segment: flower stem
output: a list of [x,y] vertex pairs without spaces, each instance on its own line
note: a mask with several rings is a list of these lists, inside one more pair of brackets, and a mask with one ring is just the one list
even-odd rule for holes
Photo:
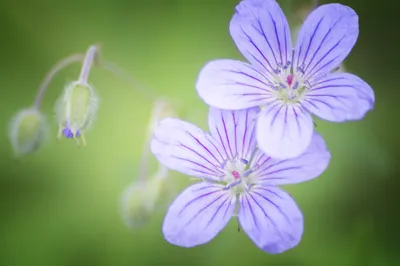
[[39,109],[41,103],[44,95],[49,84],[56,74],[63,69],[72,63],[77,62],[79,62],[83,60],[84,56],[83,54],[74,54],[65,58],[57,63],[48,73],[45,77],[40,86],[34,102],[34,107],[35,109]]
[[79,82],[83,84],[87,84],[88,79],[90,71],[91,68],[95,59],[96,54],[98,53],[98,49],[96,46],[92,45],[93,46],[90,46],[85,56],[79,79]]
[[319,3],[319,0],[313,0],[313,9],[312,7],[313,10],[317,8]]
[[129,84],[131,85],[137,90],[146,98],[151,101],[155,101],[158,97],[156,93],[151,89],[149,87],[145,86],[134,79],[124,70],[121,68],[110,62],[99,60],[100,62],[99,61],[100,66],[114,74],[116,76],[124,80]]

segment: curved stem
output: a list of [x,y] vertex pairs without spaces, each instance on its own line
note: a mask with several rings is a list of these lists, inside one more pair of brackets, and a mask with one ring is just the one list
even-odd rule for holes
[[42,82],[38,90],[34,103],[34,107],[35,109],[39,109],[41,103],[45,92],[49,84],[55,75],[56,74],[61,70],[72,63],[77,62],[79,62],[83,60],[84,56],[83,54],[73,54],[66,58],[65,58],[57,63],[48,73]]

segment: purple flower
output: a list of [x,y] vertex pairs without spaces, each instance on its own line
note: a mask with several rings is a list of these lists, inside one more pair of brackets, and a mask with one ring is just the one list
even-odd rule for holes
[[250,64],[233,60],[218,60],[210,62],[204,67],[199,75],[196,87],[199,95],[207,104],[217,108],[235,110],[258,106],[262,109],[257,119],[256,136],[259,147],[269,156],[284,159],[297,157],[307,149],[312,138],[314,128],[312,114],[329,121],[337,122],[362,119],[367,112],[374,107],[374,92],[368,84],[356,76],[348,73],[330,73],[338,67],[352,49],[358,36],[358,16],[351,8],[338,4],[329,4],[318,7],[307,18],[300,31],[296,46],[293,50],[288,23],[279,5],[273,0],[244,0],[238,6],[230,24],[230,33],[239,50]]
[[174,170],[199,178],[199,182],[189,187],[178,196],[169,208],[163,224],[163,233],[166,240],[173,244],[184,247],[191,247],[209,242],[222,230],[233,216],[237,216],[241,227],[259,248],[270,253],[280,253],[297,245],[303,233],[303,216],[291,196],[276,186],[302,182],[315,178],[325,170],[330,160],[330,154],[323,140],[318,134],[314,133],[310,144],[305,153],[295,159],[279,160],[270,158],[256,147],[255,134],[255,121],[259,108],[252,108],[244,110],[232,111],[210,108],[209,117],[210,134],[189,123],[176,119],[168,118],[162,121],[156,129],[151,145],[152,151],[161,163]]

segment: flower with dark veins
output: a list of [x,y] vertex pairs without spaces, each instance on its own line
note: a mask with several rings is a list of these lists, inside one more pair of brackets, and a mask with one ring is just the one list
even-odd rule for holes
[[290,195],[276,186],[297,183],[312,179],[320,175],[327,167],[331,157],[323,139],[315,132],[311,139],[311,143],[305,152],[295,159],[277,160],[266,155],[256,146],[255,131],[255,122],[258,112],[258,108],[232,111],[210,108],[209,115],[209,134],[193,125],[178,119],[168,118],[163,120],[155,130],[151,146],[152,151],[160,162],[169,168],[197,178],[199,182],[189,187],[178,196],[169,208],[165,218],[162,230],[166,240],[175,245],[186,247],[192,247],[209,242],[223,229],[232,217],[237,216],[240,226],[260,249],[270,253],[281,253],[297,245],[300,241],[303,231],[303,215]]
[[251,64],[233,60],[218,60],[209,62],[200,72],[196,86],[199,96],[209,105],[220,109],[237,110],[258,106],[262,109],[257,120],[257,141],[260,148],[270,156],[281,159],[294,158],[304,152],[310,144],[314,129],[312,113],[322,119],[335,122],[362,119],[367,112],[372,109],[375,101],[374,92],[368,84],[356,76],[348,73],[332,73],[349,54],[357,39],[359,30],[357,13],[349,7],[339,4],[329,4],[318,7],[308,16],[299,32],[297,42],[293,50],[290,33],[291,32],[286,18],[276,0],[244,0],[238,6],[230,24],[230,33],[239,50]]

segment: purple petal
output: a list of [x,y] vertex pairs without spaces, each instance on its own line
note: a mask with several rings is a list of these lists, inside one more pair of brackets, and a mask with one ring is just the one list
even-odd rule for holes
[[196,84],[196,88],[199,95],[206,103],[217,108],[235,110],[248,108],[265,104],[273,99],[271,93],[273,90],[269,85],[270,83],[265,75],[262,74],[249,64],[233,60],[216,60],[208,63],[201,71]]
[[240,200],[240,208],[238,216],[240,224],[243,229],[257,246],[264,251],[272,254],[281,253],[296,246],[300,242],[303,231],[303,217],[301,212],[292,198],[285,192],[280,189],[273,186],[267,186],[261,187],[253,187],[250,193],[241,195]]
[[256,107],[243,110],[233,111],[223,110],[214,108],[210,108],[209,115],[209,124],[210,132],[213,138],[220,142],[223,152],[223,156],[230,159],[235,158],[249,160],[250,157],[256,146],[255,131],[255,120],[260,109]]
[[356,76],[348,73],[335,73],[327,75],[323,78],[316,81],[304,97],[303,106],[312,113],[323,119],[335,122],[340,122],[350,120],[358,120],[363,118],[368,111],[373,109],[375,99],[373,90],[368,84]]
[[226,225],[232,216],[235,208],[236,198],[232,196],[231,192],[227,190],[223,190],[223,186],[202,182],[189,187],[180,194],[171,205],[164,220],[162,231],[166,240],[172,244],[184,247],[192,247],[206,243],[213,239]]
[[[264,184],[275,185],[283,185],[303,182],[318,177],[328,166],[331,156],[322,137],[314,131],[311,143],[304,154],[292,159],[282,160],[273,159],[269,158],[260,151],[261,155],[256,155],[256,158],[260,158],[258,161],[259,165],[258,169],[253,174],[258,180]],[[257,163],[256,160],[251,167]]]
[[294,63],[293,67],[295,71],[303,72],[304,79],[316,78],[320,77],[329,72],[340,64],[350,52],[358,37],[359,30],[358,21],[358,17],[354,10],[349,7],[339,4],[329,4],[320,6],[316,9],[308,16],[299,33],[294,55]]
[[276,102],[266,107],[260,114],[258,118],[256,129],[257,142],[260,149],[264,151],[270,157],[278,159],[285,159],[294,158],[302,154],[306,150],[310,143],[314,126],[311,115],[303,108],[298,104],[291,104],[287,105],[279,102]]
[[155,129],[153,138],[151,144],[151,150],[159,161],[166,166],[172,169],[192,176],[216,180],[223,174],[216,166],[220,166],[225,160],[222,156],[220,144],[216,141],[207,133],[189,123],[177,119],[167,118],[160,122],[159,126]]
[[280,67],[285,66],[291,61],[292,53],[292,46],[289,27],[286,18],[277,2],[273,0],[243,0],[236,8],[236,12],[233,17],[230,24],[230,32],[233,39],[241,53],[255,66],[262,71],[271,75]]

